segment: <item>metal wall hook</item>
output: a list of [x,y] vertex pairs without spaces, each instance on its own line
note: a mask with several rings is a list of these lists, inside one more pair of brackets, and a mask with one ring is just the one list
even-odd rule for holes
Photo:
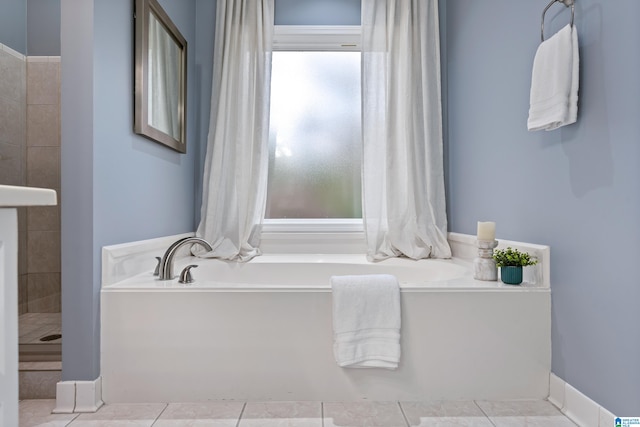
[[571,7],[571,18],[570,25],[572,26],[574,25],[575,7],[575,0],[551,0],[549,4],[545,7],[542,14],[541,25],[541,41],[544,41],[544,25],[545,15],[548,9],[555,3],[562,3],[567,7]]

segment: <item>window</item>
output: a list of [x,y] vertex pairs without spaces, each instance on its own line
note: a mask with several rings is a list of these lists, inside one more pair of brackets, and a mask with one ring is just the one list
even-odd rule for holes
[[328,219],[341,220],[361,218],[361,127],[359,27],[288,27],[276,31],[272,65],[269,151],[269,175],[266,218],[271,219]]

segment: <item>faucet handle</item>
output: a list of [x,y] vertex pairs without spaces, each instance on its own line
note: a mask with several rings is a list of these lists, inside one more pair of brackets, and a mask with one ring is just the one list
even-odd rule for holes
[[192,277],[190,270],[193,268],[197,268],[199,266],[194,264],[195,265],[189,265],[184,268],[180,274],[179,283],[191,283],[195,281]]
[[160,265],[161,263],[162,258],[160,257],[155,257],[157,261],[157,263],[155,269],[153,273],[154,276],[159,276]]

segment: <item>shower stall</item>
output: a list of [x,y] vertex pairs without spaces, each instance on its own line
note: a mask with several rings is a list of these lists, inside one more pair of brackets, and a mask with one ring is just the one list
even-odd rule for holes
[[[55,189],[60,196],[60,56],[25,56],[0,43],[0,184],[48,188]],[[60,206],[26,207],[18,209],[18,239],[19,251],[18,262],[20,379],[21,383],[20,392],[21,398],[51,397],[60,375],[61,345],[60,218]],[[43,380],[54,387],[46,386],[47,391],[32,389],[29,384],[38,382],[42,384]]]

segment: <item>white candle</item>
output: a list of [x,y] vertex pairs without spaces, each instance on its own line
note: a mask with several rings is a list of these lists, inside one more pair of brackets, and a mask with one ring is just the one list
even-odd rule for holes
[[477,224],[477,240],[484,240],[491,241],[495,240],[495,222],[480,222],[480,220]]

